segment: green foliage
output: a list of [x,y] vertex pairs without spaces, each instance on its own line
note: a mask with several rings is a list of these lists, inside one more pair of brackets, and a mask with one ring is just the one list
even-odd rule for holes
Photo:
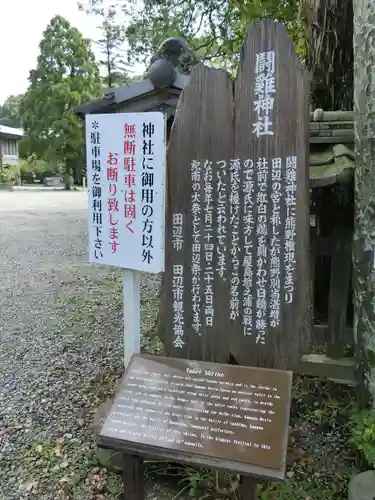
[[[355,462],[356,456],[353,447],[347,446],[351,435],[350,416],[353,411],[354,391],[347,387],[311,377],[303,377],[295,375],[293,383],[293,399],[291,409],[287,459],[285,480],[280,482],[258,481],[258,500],[347,500],[347,486],[350,478],[358,472]],[[238,496],[238,476],[203,468],[173,464],[161,461],[155,461],[147,464],[147,475],[159,484],[164,478],[177,486],[179,498],[197,498],[209,500],[236,500]]]
[[20,104],[23,97],[23,93],[18,95],[10,95],[5,101],[1,107],[0,105],[0,125],[3,125],[11,127],[19,128],[21,125],[20,108]]
[[5,164],[1,170],[0,168],[0,183],[15,183],[19,180],[20,174],[19,166],[17,165],[9,165]]
[[110,10],[101,14],[103,19],[100,26],[102,33],[102,37],[97,42],[101,50],[102,57],[99,61],[100,66],[105,68],[106,73],[105,82],[108,87],[113,87],[117,84],[124,83],[125,73],[128,66],[124,59],[125,55],[123,47],[125,40],[125,31],[122,25],[117,24],[115,21],[116,11],[113,9]]
[[33,137],[29,138],[29,136],[25,135],[24,136],[18,143],[18,148],[19,158],[26,159],[36,156],[35,152],[33,150],[35,146],[35,140]]
[[36,69],[32,70],[29,77],[30,85],[21,103],[22,124],[26,134],[20,145],[23,156],[35,155],[50,162],[61,162],[65,164],[67,171],[77,179],[84,163],[84,144],[83,123],[74,113],[75,107],[100,95],[102,90],[98,68],[88,42],[77,29],[71,26],[69,22],[60,16],[55,16],[45,30],[40,45],[40,55],[38,56]]
[[104,70],[105,75],[103,79],[103,83],[106,87],[111,88],[128,82],[128,76],[129,64],[126,60],[126,51],[124,47],[126,39],[126,32],[124,23],[120,20],[120,8],[115,3],[111,2],[111,4],[108,8],[103,0],[90,0],[88,7],[85,8],[83,3],[79,4],[80,10],[85,10],[89,15],[93,15],[100,19],[100,23],[98,27],[101,33],[101,37],[93,42],[99,47],[102,58],[98,61],[99,66]]
[[127,33],[130,45],[130,58],[144,63],[157,48],[163,39],[172,36],[181,36],[185,37],[193,49],[205,60],[216,66],[223,66],[230,69],[235,67],[246,30],[249,24],[262,18],[271,18],[284,23],[295,42],[302,59],[306,54],[305,41],[302,17],[304,0],[247,0],[243,1],[235,0],[189,0],[182,2],[178,0],[144,0],[144,4],[140,8],[137,0],[124,3],[124,9],[131,21],[127,28]]
[[312,485],[307,481],[292,482],[286,481],[287,482],[278,483],[262,488],[258,498],[261,500],[295,500],[318,499],[332,499],[332,490],[328,488],[323,489],[318,486]]
[[229,498],[236,499],[236,490],[238,486],[239,476],[223,472],[214,471],[210,469],[170,463],[166,461],[151,461],[147,463],[146,472],[147,476],[158,482],[163,479],[170,481],[176,482],[178,486],[178,491],[173,500],[175,500],[183,495],[202,500],[205,498]]
[[[170,481],[174,479],[178,486],[178,491],[173,500],[183,497],[198,499],[217,500],[220,498],[228,500],[236,500],[238,497],[239,475],[215,471],[210,469],[174,464],[162,461],[147,462],[146,475],[157,482],[164,478]],[[306,480],[290,481],[289,479],[284,482],[269,483],[264,483],[258,486],[258,498],[261,500],[305,500],[307,498],[332,499],[332,489],[327,487],[325,488]]]
[[39,160],[34,157],[30,157],[26,160],[20,160],[20,173],[21,181],[27,184],[30,184],[36,181],[43,182],[45,177],[60,175],[61,166],[58,164],[50,164],[43,160]]
[[12,178],[11,172],[8,168],[4,168],[0,170],[0,184],[5,184],[9,182],[11,182]]
[[352,442],[359,451],[368,464],[375,469],[375,409],[367,409],[356,413],[351,416],[352,430]]

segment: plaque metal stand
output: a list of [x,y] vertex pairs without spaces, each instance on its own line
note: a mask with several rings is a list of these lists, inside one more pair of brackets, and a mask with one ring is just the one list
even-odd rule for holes
[[257,494],[257,483],[255,479],[250,476],[241,476],[241,478],[238,490],[237,499],[240,500],[256,500]]
[[123,500],[144,500],[144,466],[143,461],[140,457],[132,455],[123,455],[123,477],[124,489]]

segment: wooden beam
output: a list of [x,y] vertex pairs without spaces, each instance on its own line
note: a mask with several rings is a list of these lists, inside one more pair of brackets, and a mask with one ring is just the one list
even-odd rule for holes
[[237,500],[256,500],[257,498],[257,483],[255,479],[249,476],[242,476],[240,482],[237,495]]
[[334,237],[331,262],[331,268],[329,298],[328,321],[328,336],[327,355],[333,358],[341,358],[345,353],[345,332],[349,294],[351,283],[351,273],[352,267],[351,256],[351,252],[353,233],[351,229],[339,224],[334,228]]
[[354,142],[354,134],[353,132],[353,136],[327,136],[310,136],[310,143],[313,144],[329,144],[327,145],[344,143],[347,144],[353,144]]
[[[319,120],[324,122],[327,121],[353,121],[354,119],[354,112],[352,111],[325,111],[323,110],[322,120]],[[314,112],[310,112],[310,120],[314,120]]]
[[309,354],[303,356],[298,364],[294,367],[293,371],[300,374],[309,375],[321,378],[326,378],[339,383],[350,385],[356,385],[356,379],[355,375],[356,367],[356,362],[355,358],[347,358],[333,359],[325,355],[315,354]]
[[[313,340],[317,342],[327,342],[328,340],[328,325],[326,324],[322,324],[320,325],[314,325],[313,330]],[[344,341],[347,345],[352,346],[353,344],[353,337],[354,333],[353,332],[353,328],[349,327],[344,328],[344,333],[343,337]]]
[[144,500],[145,495],[144,492],[144,470],[143,461],[140,457],[129,455],[124,455],[123,476],[124,487],[124,491],[123,500]]

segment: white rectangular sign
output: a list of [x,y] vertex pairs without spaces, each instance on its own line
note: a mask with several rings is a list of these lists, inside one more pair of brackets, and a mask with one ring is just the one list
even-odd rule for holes
[[86,115],[86,144],[89,215],[89,262],[120,267],[132,270],[156,273],[164,271],[164,246],[165,200],[164,186],[165,172],[165,121],[164,114],[160,112],[147,112],[143,113],[123,113]]

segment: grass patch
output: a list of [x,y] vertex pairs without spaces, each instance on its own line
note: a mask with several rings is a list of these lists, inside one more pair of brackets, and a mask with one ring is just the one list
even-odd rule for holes
[[[259,484],[258,499],[263,500],[347,500],[347,488],[350,478],[358,471],[356,467],[356,453],[350,444],[352,432],[350,421],[354,398],[354,391],[346,387],[310,377],[295,376],[293,386],[293,398],[290,422],[291,426],[288,449],[286,478],[284,482],[274,483],[264,481]],[[149,473],[155,481],[167,479],[175,484],[176,494],[196,498],[216,499],[220,497],[236,500],[237,478],[230,475],[196,467],[185,467],[156,461],[149,469]]]
[[32,492],[38,491],[47,491],[55,494],[55,498],[89,499],[96,498],[96,494],[104,494],[103,498],[113,498],[114,485],[116,485],[118,494],[121,490],[121,480],[116,476],[107,479],[105,470],[101,469],[95,456],[93,446],[85,446],[77,440],[72,440],[70,436],[58,438],[54,440],[36,441],[30,444],[19,459],[19,464],[24,471],[32,471],[32,477],[28,477],[20,481],[20,490]]
[[[293,397],[291,412],[286,481],[279,483],[260,482],[258,496],[260,500],[347,500],[347,487],[349,479],[357,472],[355,451],[349,444],[352,432],[350,420],[352,404],[355,400],[354,391],[346,387],[310,377],[294,376]],[[63,441],[61,449],[62,456],[55,456],[56,442],[35,443],[22,459],[46,481],[44,491],[56,491],[61,498],[70,498],[74,500],[97,500],[121,498],[123,491],[121,476],[109,472],[97,463],[93,441],[90,447]],[[109,272],[104,277],[89,279],[76,276],[73,281],[63,284],[57,302],[57,307],[63,315],[67,334],[88,334],[90,328],[101,330],[108,328],[121,328],[121,319],[123,300],[121,272]],[[237,496],[238,476],[205,469],[157,461],[146,463],[147,495],[148,500],[186,498],[213,499],[224,498],[236,500]],[[163,346],[158,337],[146,334],[153,329],[159,305],[158,286],[149,285],[144,274],[141,278],[141,313],[142,351],[149,354],[163,354]],[[122,374],[122,368],[116,371],[111,367],[82,389],[86,394],[94,395],[102,402],[115,395],[118,381]],[[87,417],[88,422],[94,418],[94,409]],[[79,291],[84,284],[85,293]]]
[[[352,429],[350,421],[355,393],[349,388],[310,377],[294,376],[293,393],[287,463],[286,481],[278,483],[264,482],[259,484],[258,499],[263,500],[347,500],[347,488],[350,478],[357,472],[356,463],[356,453],[350,444]],[[160,461],[147,462],[147,478],[157,485],[167,485],[174,493],[175,498],[195,498],[211,500],[222,498],[237,500],[238,476],[197,467],[187,466]],[[98,382],[98,389],[111,380],[110,376]],[[113,379],[110,384],[113,388],[115,384]]]

